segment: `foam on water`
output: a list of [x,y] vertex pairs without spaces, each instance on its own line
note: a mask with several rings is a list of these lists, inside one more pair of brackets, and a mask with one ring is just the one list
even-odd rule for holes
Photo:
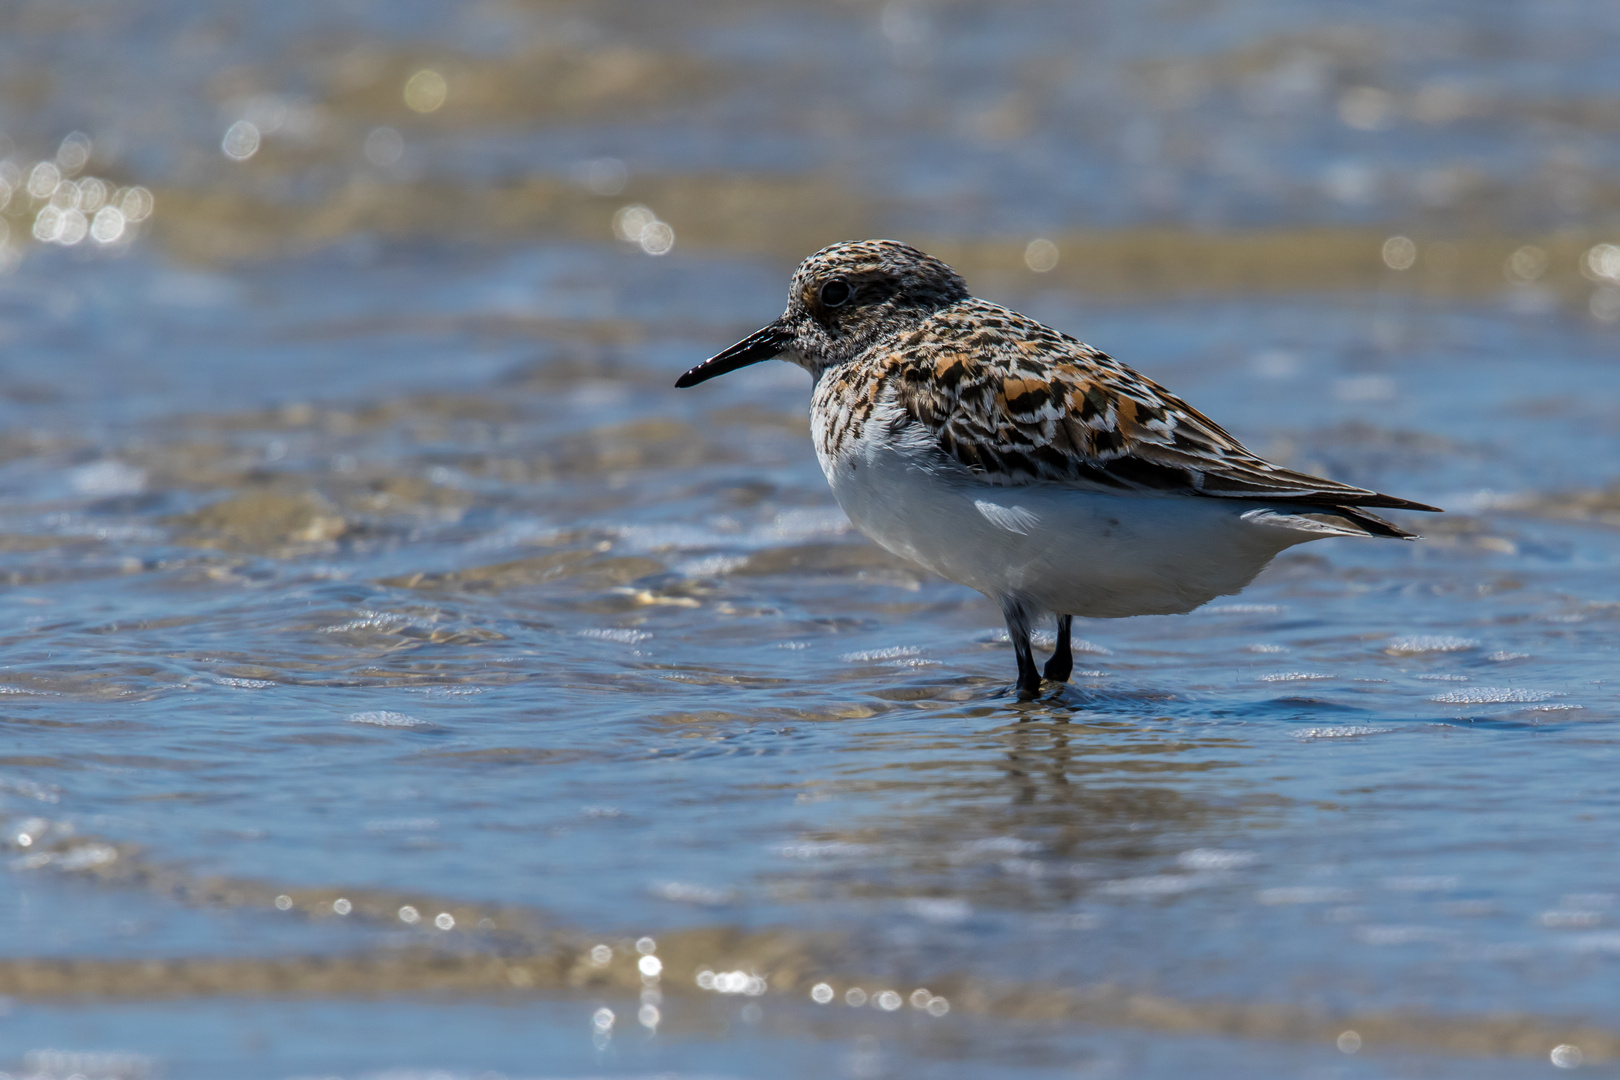
[[1542,702],[1552,697],[1562,696],[1555,692],[1515,687],[1472,687],[1467,689],[1451,691],[1433,696],[1430,700],[1450,704],[1481,704]]
[[414,728],[431,726],[433,721],[423,720],[407,714],[386,710],[369,710],[351,714],[347,719],[350,723],[388,728]]

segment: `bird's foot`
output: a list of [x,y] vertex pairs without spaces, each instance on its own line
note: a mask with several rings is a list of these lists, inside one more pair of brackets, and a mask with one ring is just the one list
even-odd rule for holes
[[1054,652],[1045,665],[1043,674],[1046,680],[1059,683],[1067,683],[1072,673],[1073,667],[1071,644],[1071,631],[1072,617],[1065,615],[1058,618],[1058,633]]

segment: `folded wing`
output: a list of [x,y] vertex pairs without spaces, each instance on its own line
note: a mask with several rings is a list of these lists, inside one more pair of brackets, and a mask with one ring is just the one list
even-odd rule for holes
[[[1435,507],[1284,468],[1251,453],[1220,426],[1160,386],[1103,353],[1013,312],[983,303],[982,310],[952,314],[907,343],[907,351],[889,356],[903,418],[926,427],[944,453],[993,484],[1058,483],[1204,497],[1241,499],[1338,511],[1386,508],[1439,512]],[[1360,512],[1345,514],[1385,535],[1405,535],[1374,515]]]

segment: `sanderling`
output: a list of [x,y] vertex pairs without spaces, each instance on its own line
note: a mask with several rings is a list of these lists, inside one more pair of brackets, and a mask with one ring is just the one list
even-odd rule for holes
[[1199,411],[1105,353],[1013,311],[973,297],[953,268],[901,242],[876,240],[834,244],[805,259],[793,276],[783,316],[679,377],[683,388],[776,356],[805,368],[813,376],[812,431],[820,464],[840,505],[857,528],[884,548],[998,602],[1017,655],[1019,696],[1031,699],[1042,687],[1030,646],[1031,623],[1044,612],[1057,615],[1058,643],[1043,676],[1061,684],[1071,676],[1071,618],[1183,613],[1244,588],[1277,553],[1296,544],[1331,536],[1417,537],[1368,511],[1371,507],[1437,511],[1435,507],[1292,471],[1262,460]]

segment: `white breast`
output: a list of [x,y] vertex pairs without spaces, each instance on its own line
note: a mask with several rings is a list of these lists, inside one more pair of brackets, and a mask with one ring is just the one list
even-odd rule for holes
[[943,455],[919,425],[891,422],[893,406],[880,405],[868,422],[833,451],[824,437],[829,421],[819,400],[812,416],[820,462],[839,503],[856,527],[887,550],[998,600],[1011,596],[1036,609],[1092,617],[1180,613],[1245,587],[1279,550],[1322,535],[1291,528],[1254,513],[1257,503],[1196,497],[1123,494],[1052,484],[1005,486],[989,485]]

